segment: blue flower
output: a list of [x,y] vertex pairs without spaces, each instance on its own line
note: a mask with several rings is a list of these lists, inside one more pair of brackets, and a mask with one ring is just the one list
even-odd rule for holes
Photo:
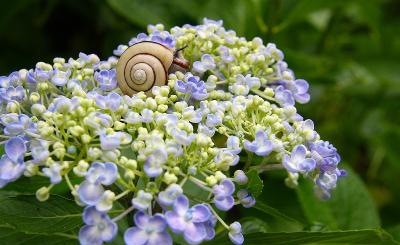
[[0,87],[3,88],[8,88],[10,83],[10,81],[8,77],[9,76],[0,76]]
[[0,161],[0,188],[4,187],[7,184],[17,179],[21,176],[25,169],[25,165],[21,162],[15,162],[10,159],[5,153],[1,158]]
[[1,89],[0,91],[0,97],[6,101],[21,101],[26,97],[26,93],[24,88],[20,85],[16,87],[11,86],[6,89]]
[[146,41],[150,41],[159,43],[169,48],[174,48],[176,43],[175,39],[174,38],[169,32],[165,31],[160,31],[156,30],[148,36],[148,35],[144,33],[140,33],[136,36],[138,37],[132,38],[129,42],[129,46],[131,46],[139,42]]
[[114,150],[118,148],[121,144],[127,144],[131,142],[133,137],[129,134],[124,132],[115,132],[110,134],[106,134],[105,130],[100,130],[100,145],[102,150]]
[[48,141],[43,140],[39,140],[33,139],[35,140],[31,140],[30,145],[30,150],[32,157],[32,163],[38,164],[46,161],[47,159],[50,155],[50,153],[48,149],[50,144]]
[[95,96],[95,100],[98,107],[102,109],[108,109],[112,111],[116,111],[120,105],[121,103],[121,96],[118,94],[114,92],[110,92],[112,93],[109,93],[105,96],[98,94]]
[[208,54],[203,54],[201,58],[201,61],[195,61],[192,66],[193,67],[193,71],[198,73],[201,74],[202,74],[208,70],[213,70],[216,66],[215,62],[212,56]]
[[333,171],[337,166],[341,159],[335,147],[327,141],[318,141],[318,142],[310,144],[311,156],[316,162],[319,167],[322,171]]
[[27,74],[27,82],[33,84],[38,83],[36,82],[48,81],[52,75],[53,71],[54,70],[44,70],[38,67],[34,69],[36,70],[30,70]]
[[230,239],[235,245],[239,245],[243,244],[244,240],[244,235],[243,237],[241,226],[239,222],[235,222],[231,224],[229,228],[229,232],[228,235]]
[[12,113],[8,114],[4,114],[0,116],[1,123],[5,126],[4,130],[3,130],[5,135],[13,136],[20,135],[24,134],[25,130],[32,131],[34,130],[34,125],[29,117],[23,114],[19,114]]
[[86,225],[81,228],[79,232],[79,241],[81,245],[101,245],[105,242],[111,241],[115,236],[117,232],[118,227],[109,217],[106,213],[97,211],[94,207],[85,207],[83,214],[83,220]]
[[71,70],[69,68],[67,71],[63,71],[56,69],[54,72],[52,77],[51,80],[52,83],[57,86],[64,86],[69,80],[69,78],[71,74]]
[[309,85],[307,81],[302,79],[297,79],[293,81],[290,80],[285,82],[285,87],[291,91],[293,96],[296,101],[302,104],[309,102],[310,98],[310,96],[308,93],[308,91]]
[[141,116],[140,118],[141,122],[148,123],[149,123],[153,121],[153,111],[148,109],[143,109],[141,112]]
[[170,133],[171,135],[177,143],[187,146],[191,144],[195,137],[195,135],[191,133],[188,133],[184,130],[174,127],[171,131]]
[[182,187],[180,185],[176,184],[171,184],[163,191],[159,192],[157,200],[160,205],[165,206],[170,206],[174,204],[175,199],[183,193]]
[[212,128],[213,128],[218,125],[222,123],[222,119],[218,116],[214,114],[208,114],[207,116],[206,123],[205,123],[207,127]]
[[189,201],[187,197],[183,195],[179,195],[176,199],[173,206],[173,210],[165,213],[166,220],[169,226],[173,232],[179,234],[183,233],[184,239],[190,244],[198,244],[208,237],[206,226],[211,217],[211,212],[207,206],[203,204],[197,204],[190,208],[189,207]]
[[116,70],[114,69],[110,69],[112,70],[102,70],[98,72],[96,72],[95,71],[94,78],[99,84],[99,88],[104,91],[110,91],[116,88],[117,86],[116,74]]
[[67,98],[64,96],[60,96],[56,98],[55,98],[51,104],[49,105],[48,110],[52,112],[67,113],[73,110],[73,104],[71,99]]
[[230,49],[228,47],[224,46],[219,46],[218,48],[218,52],[220,53],[222,61],[225,63],[229,63],[233,62],[235,58],[234,56],[229,53]]
[[14,162],[22,163],[24,159],[24,154],[26,153],[27,149],[26,145],[24,141],[21,137],[11,137],[6,143],[4,149],[7,156],[10,159]]
[[153,151],[147,158],[143,168],[148,177],[155,177],[159,176],[162,172],[164,163],[166,163],[168,156],[166,150],[162,148],[158,148],[154,150]]
[[136,227],[132,227],[126,230],[124,236],[125,243],[128,245],[172,245],[172,239],[166,230],[167,226],[165,218],[160,214],[155,214],[154,216],[150,216],[139,210],[134,216],[134,220]]
[[274,148],[272,141],[268,140],[267,133],[261,130],[260,130],[256,132],[255,139],[254,141],[250,142],[248,140],[244,140],[244,148],[249,151],[254,153],[259,156],[265,156],[269,155]]
[[298,145],[293,148],[293,149],[290,156],[287,154],[284,155],[282,164],[289,172],[296,173],[307,173],[315,169],[316,165],[316,161],[314,159],[310,158],[306,158],[306,154],[307,150],[305,146],[303,145]]
[[189,73],[185,78],[185,82],[181,80],[176,81],[175,86],[176,91],[188,95],[190,99],[191,98],[195,100],[204,100],[208,96],[204,81],[200,80],[200,78]]
[[48,168],[43,168],[42,170],[44,175],[50,178],[50,182],[53,184],[56,184],[61,182],[62,178],[60,173],[62,169],[61,165],[57,163],[52,163],[50,167]]
[[233,194],[235,190],[235,186],[233,182],[229,179],[223,179],[220,184],[214,186],[213,189],[214,198],[213,201],[217,208],[223,211],[226,211],[232,208],[234,204],[234,199],[232,195]]
[[227,147],[226,150],[236,155],[240,153],[242,149],[240,146],[240,139],[238,137],[234,136],[229,136],[226,143]]
[[339,178],[347,175],[346,171],[342,169],[341,170],[337,169],[333,171],[325,172],[321,172],[317,177],[315,181],[316,185],[317,185],[316,192],[319,197],[323,199],[329,199],[330,197],[330,191],[336,187],[336,184]]
[[254,197],[245,189],[242,189],[238,191],[237,196],[239,200],[239,201],[245,208],[249,208],[255,205],[256,201]]
[[139,190],[136,197],[132,199],[132,204],[136,209],[141,210],[143,211],[147,209],[151,206],[151,202],[153,198],[152,194],[144,191],[143,190]]
[[107,186],[113,184],[117,178],[118,174],[117,166],[113,163],[109,162],[103,163],[98,162],[94,162],[89,169],[85,177],[86,180],[82,182],[79,186],[78,191],[79,196],[82,202],[88,205],[93,206],[97,205],[101,199],[104,192],[103,184]]
[[295,103],[292,92],[289,90],[284,88],[284,86],[280,85],[275,89],[275,98],[280,105],[284,107],[291,106],[295,105]]

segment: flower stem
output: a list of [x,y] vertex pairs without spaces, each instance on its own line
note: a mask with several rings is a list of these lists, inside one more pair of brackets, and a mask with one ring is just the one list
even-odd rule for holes
[[134,210],[134,207],[132,206],[130,207],[120,214],[112,219],[112,222],[117,222],[123,218],[132,211]]
[[229,227],[222,219],[213,208],[209,203],[208,205],[209,207],[212,212],[216,217],[219,222],[228,230],[229,230]]

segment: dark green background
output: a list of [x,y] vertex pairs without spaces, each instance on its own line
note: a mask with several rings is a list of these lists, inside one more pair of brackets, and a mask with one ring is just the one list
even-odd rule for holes
[[[313,119],[322,138],[331,141],[338,149],[345,163],[352,167],[361,177],[379,213],[382,227],[391,231],[396,237],[400,232],[400,15],[400,1],[390,0],[220,0],[179,1],[145,0],[71,1],[16,0],[1,2],[0,27],[0,74],[4,75],[22,68],[32,68],[37,61],[51,62],[53,57],[77,57],[79,52],[96,53],[103,59],[111,55],[113,50],[118,44],[127,43],[131,37],[146,29],[147,24],[164,23],[168,28],[177,25],[200,23],[203,17],[223,19],[225,26],[250,39],[259,35],[266,42],[274,42],[286,55],[286,60],[297,76],[308,80],[311,86],[312,99],[309,104],[297,107],[305,117]],[[264,180],[266,184],[265,191],[269,196],[262,196],[266,201],[296,216],[312,219],[313,213],[297,215],[295,206],[300,204],[293,197],[296,193],[283,187],[282,180],[275,181],[267,176]],[[338,186],[346,191],[348,182],[344,182]],[[372,215],[366,210],[365,216]],[[355,202],[354,210],[358,208]]]

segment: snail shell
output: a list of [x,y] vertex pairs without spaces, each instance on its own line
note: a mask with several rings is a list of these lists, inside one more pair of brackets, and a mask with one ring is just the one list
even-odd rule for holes
[[149,94],[153,86],[161,86],[167,84],[168,71],[174,61],[174,51],[158,43],[149,41],[143,41],[128,48],[121,56],[117,64],[116,69],[117,82],[123,93],[130,96],[141,91],[145,92]]

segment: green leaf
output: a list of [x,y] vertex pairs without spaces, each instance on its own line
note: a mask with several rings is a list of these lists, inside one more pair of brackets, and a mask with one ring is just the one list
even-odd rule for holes
[[161,23],[167,26],[173,26],[176,22],[173,13],[176,8],[168,1],[158,0],[154,1],[138,0],[107,0],[110,6],[117,12],[129,20],[130,22],[135,24],[144,28],[149,24]]
[[297,194],[305,214],[311,224],[316,223],[322,223],[326,225],[331,229],[351,230],[356,229],[368,229],[380,227],[380,220],[377,211],[371,198],[365,186],[358,176],[351,169],[347,168],[348,174],[349,175],[339,180],[337,188],[332,193],[332,198],[327,201],[318,200],[313,193],[313,186],[308,179],[300,184],[297,190]]
[[256,206],[255,204],[254,208],[273,217],[278,219],[289,223],[293,223],[299,225],[299,226],[303,226],[300,222],[282,213],[278,210],[258,200],[257,199]]
[[50,235],[57,232],[64,232],[77,230],[82,224],[82,208],[78,206],[74,201],[55,195],[51,195],[49,199],[45,202],[39,202],[34,195],[5,195],[0,197],[0,225],[11,225],[15,230],[19,232],[48,234]]
[[8,245],[44,245],[42,244],[51,245],[77,245],[78,241],[74,238],[68,234],[60,233],[54,233],[49,235],[39,234],[30,234],[18,231],[17,231],[11,227],[5,226],[0,226],[0,238],[1,244]]
[[246,187],[249,192],[255,197],[257,197],[262,193],[263,187],[263,182],[259,176],[257,170],[253,169],[246,173],[247,176],[249,180],[248,183]]
[[259,232],[265,233],[269,231],[269,227],[267,223],[260,219],[255,217],[247,217],[240,220],[240,221],[243,233],[246,234],[254,233]]
[[388,233],[390,233],[393,237],[395,239],[398,241],[400,241],[400,224],[399,223],[398,225],[391,227],[387,229]]
[[[295,245],[308,243],[321,244],[397,244],[388,233],[381,229],[377,229],[375,230],[342,231],[330,232],[296,232],[288,233],[284,232],[274,233],[254,233],[245,235],[245,244],[250,245],[261,245],[259,244],[277,245],[281,244],[286,245]],[[225,236],[220,236],[210,244],[227,245],[232,243]]]

